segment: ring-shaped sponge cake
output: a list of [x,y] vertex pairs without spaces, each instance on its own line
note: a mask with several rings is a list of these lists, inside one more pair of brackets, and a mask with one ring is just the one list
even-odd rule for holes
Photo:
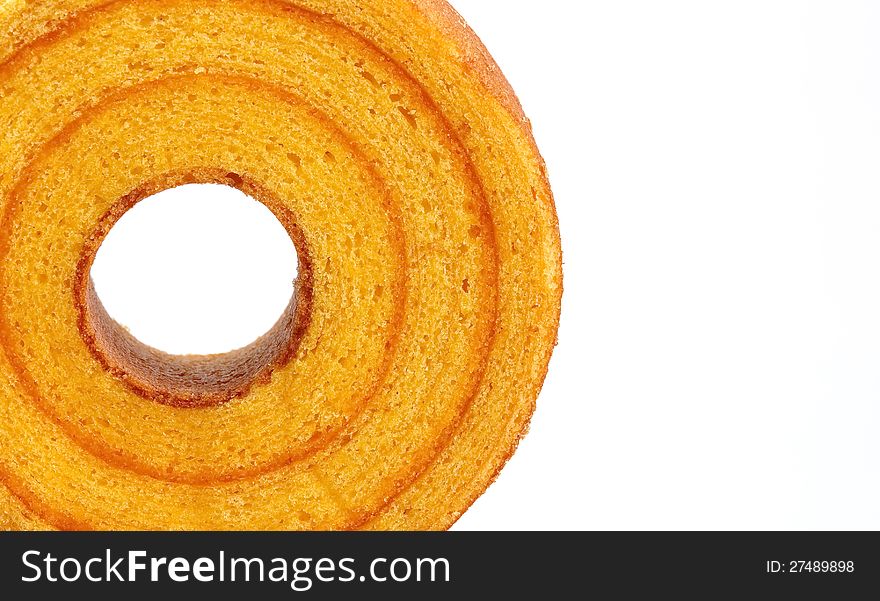
[[[492,482],[527,429],[557,335],[562,287],[560,245],[555,210],[544,166],[518,101],[478,39],[443,0],[7,0],[0,4],[0,529],[448,529]],[[107,315],[88,277],[102,239],[127,208],[156,192],[185,183],[220,183],[238,188],[265,204],[285,226],[298,250],[300,275],[289,308],[271,331],[245,349],[207,357],[170,356],[140,343]]]

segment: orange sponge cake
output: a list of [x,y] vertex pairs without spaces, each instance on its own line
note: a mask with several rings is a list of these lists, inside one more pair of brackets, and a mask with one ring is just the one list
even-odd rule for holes
[[[477,38],[443,0],[0,0],[0,529],[447,529],[492,482],[528,427],[556,338],[562,288],[559,230],[545,169],[515,95]],[[127,209],[151,194],[185,183],[219,183],[238,188],[267,205],[290,233],[300,258],[299,281],[287,312],[270,332],[244,349],[213,356],[170,356],[138,342],[105,313],[88,274],[103,237]]]

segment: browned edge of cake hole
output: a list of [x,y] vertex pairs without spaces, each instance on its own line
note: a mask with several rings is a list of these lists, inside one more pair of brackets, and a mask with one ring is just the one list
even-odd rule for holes
[[[73,295],[78,314],[78,329],[90,351],[106,370],[123,381],[130,389],[146,399],[178,408],[200,408],[217,406],[246,395],[254,385],[268,383],[273,371],[289,362],[295,353],[311,319],[313,288],[313,273],[308,244],[291,211],[282,205],[267,188],[244,176],[217,168],[200,168],[167,173],[142,184],[115,202],[99,221],[85,244],[77,266],[73,287]],[[108,315],[97,294],[90,273],[98,249],[113,225],[135,204],[161,191],[192,183],[223,184],[237,189],[263,203],[282,224],[290,236],[298,255],[298,276],[290,303],[275,325],[268,332],[246,347],[225,353],[212,355],[172,355],[153,348],[141,342]]]

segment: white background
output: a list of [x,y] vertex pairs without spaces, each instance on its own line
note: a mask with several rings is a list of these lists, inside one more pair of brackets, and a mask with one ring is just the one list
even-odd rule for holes
[[[530,433],[499,479],[455,527],[459,529],[871,529],[880,528],[880,277],[880,47],[880,6],[869,2],[696,1],[452,0],[496,58],[520,96],[549,167],[560,216],[565,254],[566,293],[560,340]],[[198,245],[228,245],[229,236],[251,236],[261,262],[273,257],[289,262],[257,274],[243,262],[232,273],[261,294],[249,298],[221,297],[222,304],[205,309],[200,300],[178,320],[138,321],[158,347],[177,352],[205,352],[257,337],[269,325],[238,320],[243,307],[271,323],[289,298],[292,263],[268,221],[261,230],[253,208],[247,218],[231,207],[224,222],[204,227]],[[121,241],[118,257],[96,267],[95,279],[112,315],[129,312],[144,319],[144,306],[101,287],[101,268],[109,280],[126,252],[143,254]],[[185,275],[171,285],[197,296]],[[160,210],[133,229],[170,218]],[[223,335],[213,340],[198,334],[199,325]],[[194,337],[211,348],[192,347]]]

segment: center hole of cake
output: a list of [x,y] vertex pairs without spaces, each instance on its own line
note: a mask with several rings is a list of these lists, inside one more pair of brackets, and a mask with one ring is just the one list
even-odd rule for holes
[[266,206],[234,188],[216,184],[190,184],[163,191],[139,202],[124,214],[112,228],[98,250],[91,271],[96,292],[108,315],[142,343],[166,353],[181,355],[206,355],[223,353],[245,347],[270,330],[278,321],[290,303],[297,274],[297,255],[293,242],[284,227]]
[[[235,174],[217,173],[208,178],[209,183],[152,182],[121,199],[98,226],[85,250],[76,288],[83,338],[104,367],[132,389],[151,400],[178,407],[201,407],[219,404],[244,395],[255,383],[269,381],[272,371],[291,358],[308,321],[311,304],[311,273],[303,242],[292,216],[265,190]],[[148,191],[167,188],[150,196]]]

